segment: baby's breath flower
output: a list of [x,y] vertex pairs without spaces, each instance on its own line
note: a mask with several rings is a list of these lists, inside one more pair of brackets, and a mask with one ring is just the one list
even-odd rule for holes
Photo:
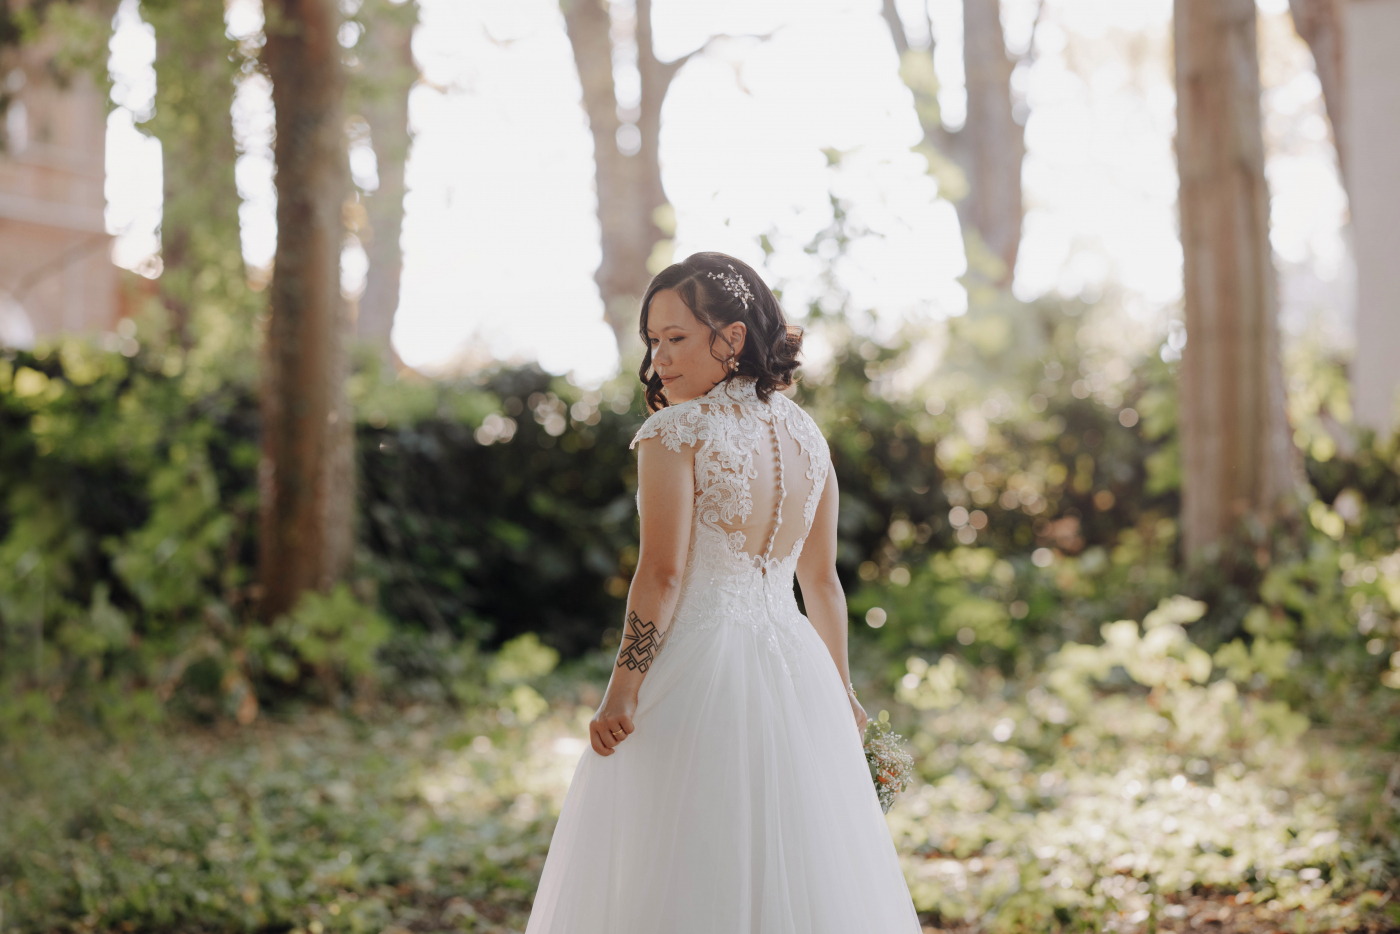
[[912,758],[903,748],[903,738],[889,727],[884,719],[870,722],[864,746],[866,758],[883,812],[888,813],[896,795],[907,788],[912,780],[914,763]]

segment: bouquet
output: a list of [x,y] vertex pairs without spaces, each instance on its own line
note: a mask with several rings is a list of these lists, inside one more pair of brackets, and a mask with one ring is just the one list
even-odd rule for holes
[[907,789],[912,780],[914,764],[913,759],[903,748],[903,737],[891,730],[887,711],[881,711],[879,719],[868,722],[864,749],[866,758],[883,813],[888,813],[896,794]]

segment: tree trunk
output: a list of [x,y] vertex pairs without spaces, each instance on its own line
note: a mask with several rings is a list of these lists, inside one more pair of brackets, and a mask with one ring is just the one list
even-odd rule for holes
[[970,189],[965,212],[969,227],[980,235],[990,252],[1005,265],[999,284],[1010,285],[1020,244],[1023,214],[1021,180],[1024,157],[1024,128],[1013,119],[1009,80],[1015,64],[1007,55],[1001,22],[999,0],[964,0],[964,47],[968,109],[964,132],[969,136],[966,147]]
[[637,307],[652,275],[647,266],[655,248],[670,235],[658,225],[658,209],[667,204],[659,166],[660,113],[672,78],[689,55],[672,62],[657,61],[652,44],[650,0],[636,0],[638,63],[641,81],[641,105],[636,127],[640,135],[640,150],[631,156],[618,149],[618,131],[622,126],[613,78],[611,19],[604,0],[562,0],[566,26],[583,92],[583,106],[588,117],[595,148],[595,177],[602,258],[595,276],[603,303],[605,317],[623,353],[640,344],[637,335]]
[[967,94],[967,117],[963,129],[955,132],[944,129],[936,100],[932,42],[927,50],[912,49],[893,0],[883,0],[883,14],[901,61],[901,76],[915,97],[915,106],[924,134],[924,151],[935,171],[941,158],[951,158],[968,184],[965,193],[950,189],[965,236],[975,236],[998,263],[990,276],[1000,287],[1010,285],[1018,254],[1024,213],[1021,180],[1025,152],[1024,127],[1013,118],[1010,79],[1016,63],[1007,54],[1000,16],[1000,0],[964,0],[964,52]]
[[1345,8],[1347,44],[1345,81],[1350,118],[1344,131],[1350,185],[1359,196],[1351,200],[1351,227],[1356,263],[1357,285],[1356,354],[1351,374],[1356,425],[1375,430],[1385,440],[1400,426],[1400,297],[1400,224],[1400,177],[1395,169],[1400,148],[1400,61],[1396,57],[1395,40],[1400,34],[1400,1],[1347,2]]
[[264,61],[273,82],[278,237],[270,296],[263,395],[263,461],[260,472],[261,514],[260,564],[262,617],[271,620],[291,609],[303,590],[328,588],[348,568],[353,542],[353,458],[350,414],[345,392],[347,319],[339,284],[339,258],[344,237],[342,212],[348,186],[343,110],[344,78],[336,32],[340,24],[335,0],[268,0]]
[[1253,518],[1265,528],[1288,507],[1295,485],[1294,451],[1286,418],[1280,361],[1275,277],[1269,238],[1269,196],[1265,178],[1254,0],[1175,0],[1175,47],[1178,126],[1176,144],[1180,178],[1180,222],[1184,259],[1184,299],[1188,340],[1181,365],[1180,395],[1183,454],[1183,544],[1189,558],[1199,560]]
[[[669,203],[664,191],[659,160],[659,145],[662,107],[672,81],[690,54],[670,62],[658,61],[654,51],[651,11],[651,0],[636,0],[636,37],[641,89],[640,114],[637,123],[641,139],[640,150],[635,158],[638,162],[639,201],[635,218],[636,237],[645,243],[644,269],[651,263],[657,246],[675,231],[662,228],[658,212]],[[631,309],[628,320],[629,336],[636,333],[635,309]],[[649,284],[651,273],[648,268],[646,280]]]
[[357,336],[380,347],[387,357],[391,352],[390,337],[398,304],[402,266],[401,235],[404,215],[405,169],[412,140],[409,127],[408,95],[420,75],[410,46],[419,15],[417,0],[395,4],[387,0],[367,0],[359,14],[367,30],[359,51],[362,67],[351,89],[355,107],[368,123],[377,164],[378,189],[365,195],[369,232],[361,238],[369,261],[365,289],[358,302]]
[[238,193],[234,173],[236,154],[230,110],[241,57],[226,33],[223,0],[142,0],[141,15],[154,28],[157,42],[155,110],[145,128],[162,143],[164,197],[161,224],[163,270],[159,280],[160,295],[171,315],[171,326],[186,348],[196,340],[195,308],[205,308],[220,316],[248,309],[249,294],[241,251]]
[[1320,83],[1338,157],[1339,172],[1345,188],[1347,180],[1347,161],[1345,151],[1346,122],[1349,108],[1344,77],[1345,71],[1345,47],[1343,22],[1338,0],[1290,0],[1290,8],[1296,31],[1307,43],[1313,55],[1316,73]]

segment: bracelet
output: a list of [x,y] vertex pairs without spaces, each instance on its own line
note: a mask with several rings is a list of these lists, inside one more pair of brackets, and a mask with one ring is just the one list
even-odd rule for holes
[[848,682],[846,692],[850,697],[855,698],[856,696],[856,690],[852,682]]

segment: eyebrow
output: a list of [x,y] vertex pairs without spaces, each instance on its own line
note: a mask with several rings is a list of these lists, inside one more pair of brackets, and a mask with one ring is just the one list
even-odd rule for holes
[[[689,329],[681,325],[669,325],[661,329],[661,332],[672,331],[680,331],[685,332]],[[649,336],[653,335],[655,332],[651,329],[649,327],[647,332]]]

